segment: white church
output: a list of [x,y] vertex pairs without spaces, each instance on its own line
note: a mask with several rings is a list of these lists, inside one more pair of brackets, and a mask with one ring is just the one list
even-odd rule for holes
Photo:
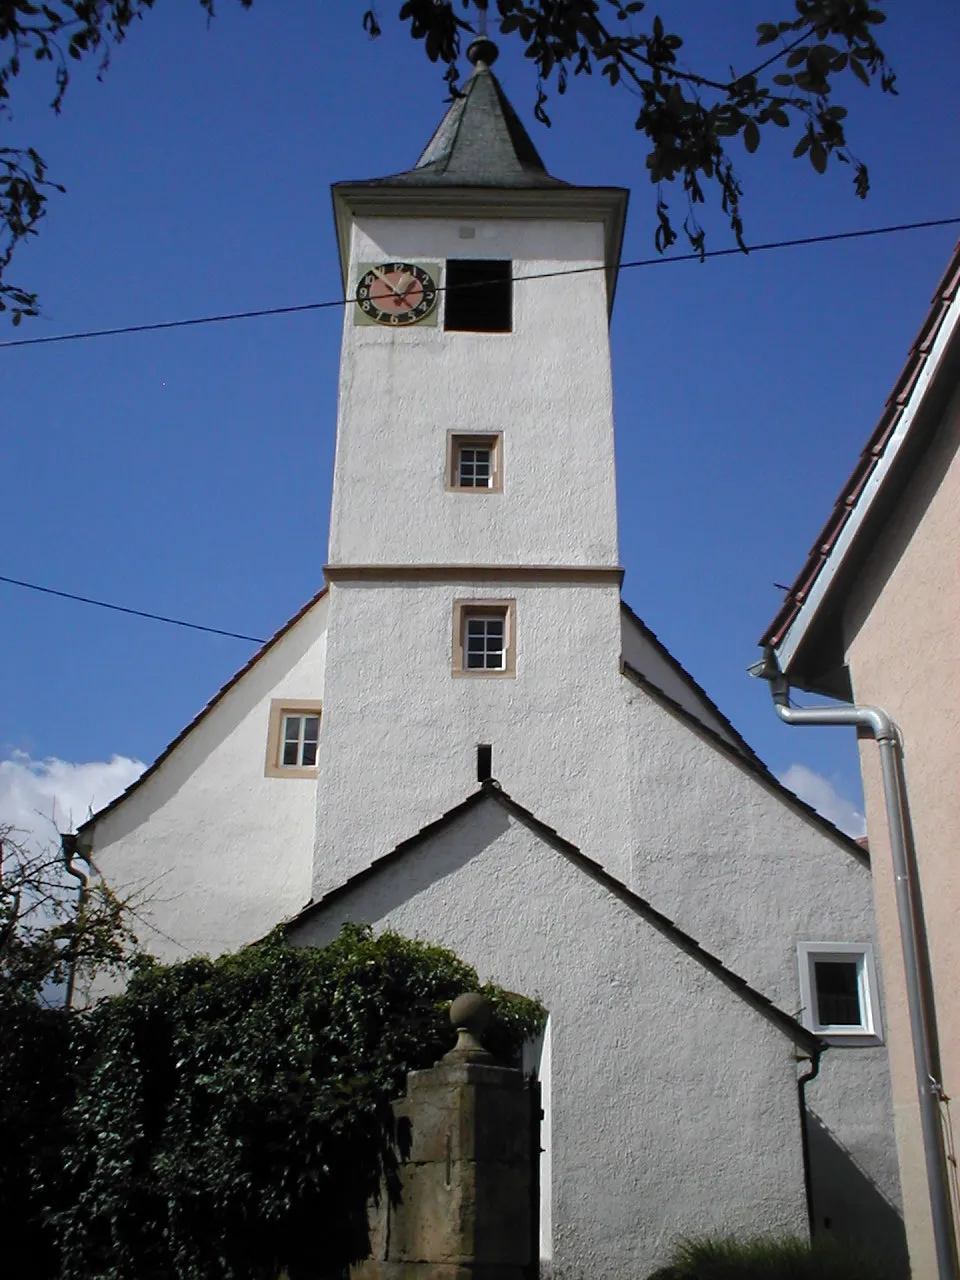
[[389,177],[335,184],[333,196],[345,296],[330,542],[322,589],[226,684],[130,789],[79,829],[79,849],[110,886],[146,899],[143,943],[164,962],[241,948],[284,921],[295,944],[324,944],[350,919],[449,946],[487,978],[544,1001],[550,1018],[538,1055],[544,1105],[540,1240],[542,1270],[565,1280],[643,1278],[684,1234],[810,1231],[860,1237],[891,1259],[905,1259],[869,863],[864,851],[779,784],[716,706],[620,597],[609,331],[628,198],[623,188],[574,186],[550,176],[491,69],[497,47],[481,39],[469,49],[474,71],[414,168]]

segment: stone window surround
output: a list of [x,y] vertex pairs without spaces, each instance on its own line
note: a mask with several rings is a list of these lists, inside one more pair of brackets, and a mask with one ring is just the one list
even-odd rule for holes
[[[446,488],[450,491],[467,494],[480,494],[503,493],[503,432],[464,432],[453,430],[447,432],[446,469]],[[492,455],[492,482],[488,487],[470,486],[461,486],[458,481],[458,466],[459,450],[463,447],[490,448]]]
[[[516,599],[481,598],[477,599],[455,599],[453,603],[452,676],[471,678],[513,678],[516,674]],[[498,669],[478,668],[467,668],[465,661],[465,636],[467,618],[479,615],[503,617],[505,636],[504,666]]]
[[[879,989],[873,949],[870,943],[816,942],[799,942],[797,946],[802,1007],[800,1020],[804,1026],[830,1044],[851,1047],[883,1044]],[[856,962],[860,1004],[862,1020],[859,1026],[840,1026],[821,1023],[818,1014],[814,965],[819,961]]]
[[275,778],[316,778],[318,774],[318,766],[285,766],[281,764],[282,743],[282,732],[285,716],[297,714],[315,714],[322,717],[322,703],[318,700],[308,700],[289,698],[275,698],[271,700],[268,729],[264,776]]

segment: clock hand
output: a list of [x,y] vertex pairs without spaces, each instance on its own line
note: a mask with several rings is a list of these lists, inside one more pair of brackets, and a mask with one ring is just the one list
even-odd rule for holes
[[374,275],[392,291],[398,297],[402,296],[396,287],[391,282],[384,271],[374,266],[372,269]]

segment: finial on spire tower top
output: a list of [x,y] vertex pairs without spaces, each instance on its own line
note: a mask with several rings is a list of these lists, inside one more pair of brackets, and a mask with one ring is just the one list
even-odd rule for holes
[[499,52],[497,45],[487,37],[487,27],[488,0],[474,0],[478,11],[478,37],[469,46],[466,52],[467,59],[476,69],[489,68],[497,59]]

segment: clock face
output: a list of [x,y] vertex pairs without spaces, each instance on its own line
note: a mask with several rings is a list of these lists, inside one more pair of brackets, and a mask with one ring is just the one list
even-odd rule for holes
[[357,318],[360,323],[376,323],[393,327],[408,326],[422,321],[433,313],[438,299],[437,285],[430,272],[423,267],[403,262],[389,262],[367,268],[359,278],[356,291]]

